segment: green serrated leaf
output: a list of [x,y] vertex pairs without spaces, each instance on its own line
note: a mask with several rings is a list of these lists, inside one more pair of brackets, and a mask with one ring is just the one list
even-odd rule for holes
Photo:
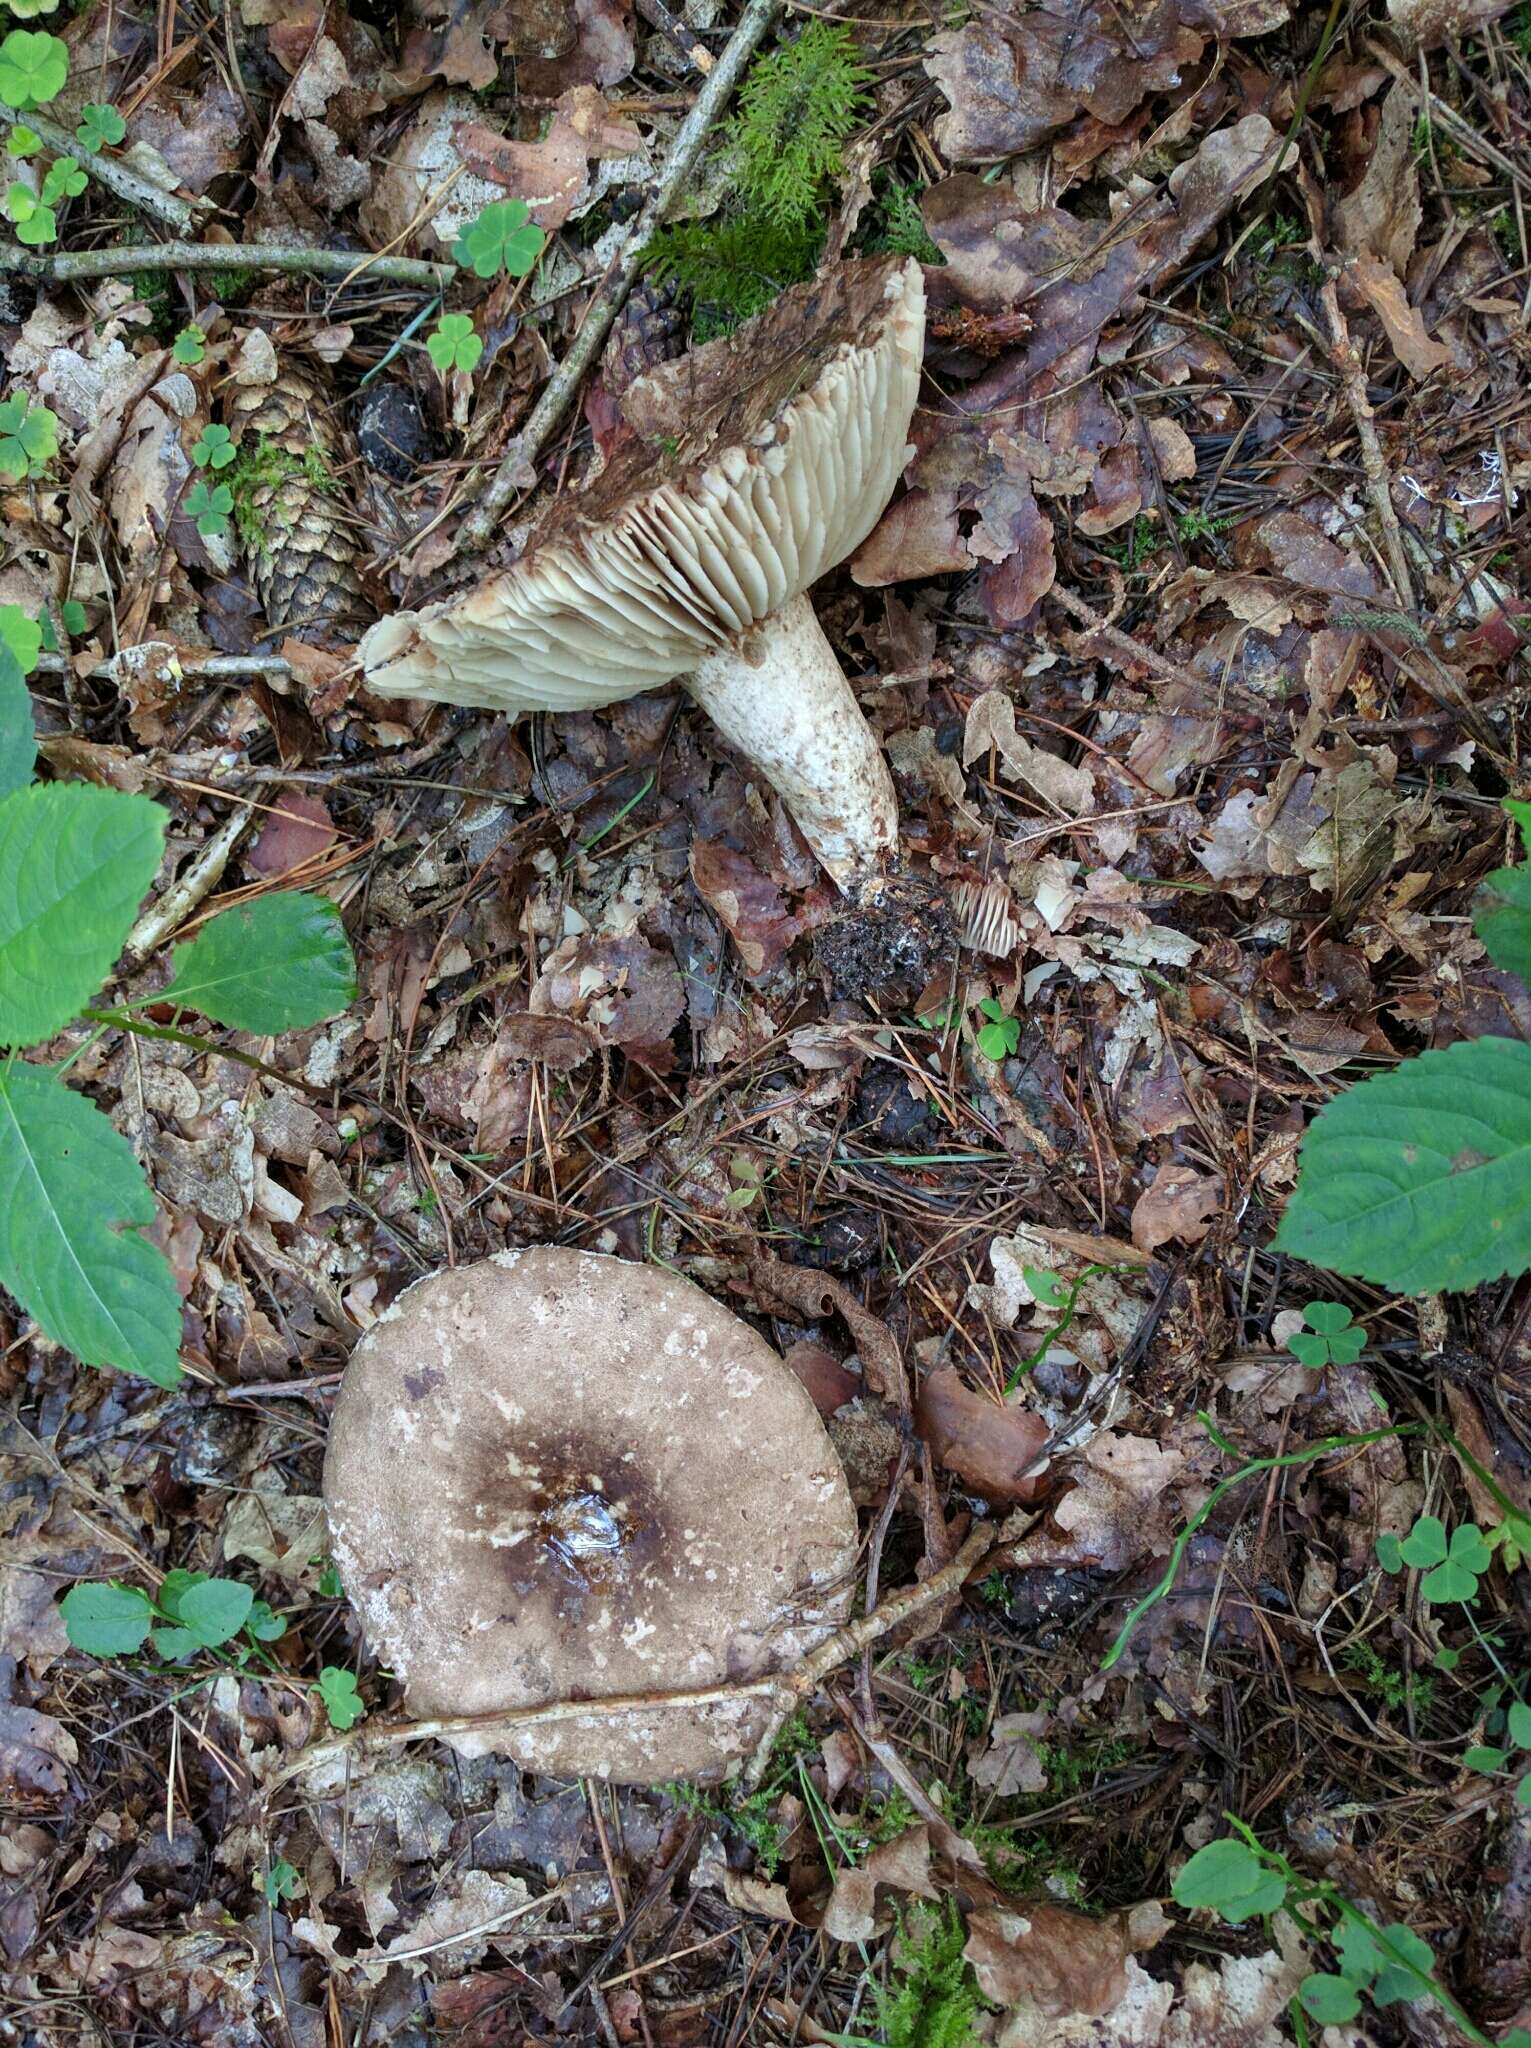
[[327,899],[313,894],[282,892],[262,897],[214,917],[192,942],[174,950],[172,981],[155,999],[194,1009],[233,1028],[265,1033],[304,1028],[343,1011],[355,996],[355,964],[337,907]]
[[[94,1104],[64,1086],[55,1070],[14,1060],[0,1063],[0,1283],[26,1308],[46,1334],[88,1364],[114,1366],[171,1387],[179,1380],[180,1303],[168,1261],[136,1228],[154,1221],[156,1205],[131,1148]],[[0,810],[0,818],[22,799],[13,797]]]
[[156,1626],[152,1631],[152,1643],[157,1653],[168,1661],[177,1661],[193,1654],[201,1646],[195,1633],[190,1629],[179,1626]]
[[218,1647],[239,1632],[251,1612],[255,1596],[249,1586],[233,1580],[210,1578],[186,1591],[179,1602],[179,1620],[203,1648]]
[[1365,1985],[1383,1968],[1385,1959],[1369,1928],[1347,1919],[1341,1921],[1333,1937],[1343,1976],[1353,1983]]
[[50,1037],[78,1014],[108,974],[161,859],[166,813],[146,798],[87,786],[62,784],[27,788],[12,795],[0,809],[0,1047],[32,1044]]
[[1406,1293],[1468,1287],[1524,1269],[1531,1260],[1531,1044],[1485,1037],[1423,1054],[1342,1093],[1316,1117],[1303,1142],[1298,1183],[1274,1242],[1287,1254]]
[[1500,868],[1487,876],[1473,900],[1473,926],[1496,966],[1531,984],[1531,863],[1512,868]]
[[19,604],[0,604],[0,641],[14,655],[24,674],[30,674],[36,667],[43,640],[43,626],[41,620],[33,618]]
[[264,1642],[279,1640],[287,1631],[287,1621],[274,1611],[266,1601],[257,1598],[253,1603],[246,1625],[248,1632],[258,1641]]
[[1518,1748],[1531,1750],[1531,1706],[1518,1698],[1509,1707],[1507,1724],[1510,1737]]
[[31,701],[20,662],[8,645],[0,645],[0,801],[26,787],[33,772],[37,751]]
[[153,1616],[152,1606],[146,1595],[135,1589],[111,1583],[75,1585],[62,1599],[60,1609],[70,1643],[78,1650],[101,1658],[131,1654],[140,1648],[150,1632]]

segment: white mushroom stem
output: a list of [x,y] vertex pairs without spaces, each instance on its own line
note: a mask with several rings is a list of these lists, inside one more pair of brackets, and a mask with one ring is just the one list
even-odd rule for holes
[[806,596],[792,599],[725,650],[706,657],[685,679],[685,686],[730,743],[779,793],[821,863],[845,894],[858,896],[897,848],[897,803],[889,768]]

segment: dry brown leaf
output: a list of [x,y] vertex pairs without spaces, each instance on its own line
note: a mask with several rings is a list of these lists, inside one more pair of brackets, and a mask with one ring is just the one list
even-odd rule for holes
[[1037,1412],[1024,1407],[1003,1405],[969,1387],[952,1367],[940,1367],[924,1379],[916,1411],[917,1428],[936,1460],[995,1505],[1021,1505],[1036,1500],[1046,1485],[1039,1467],[1050,1430]]
[[1143,1253],[1153,1253],[1163,1244],[1174,1239],[1187,1244],[1198,1244],[1205,1236],[1223,1198],[1223,1181],[1220,1175],[1203,1175],[1188,1166],[1171,1165],[1160,1168],[1151,1184],[1138,1199],[1132,1211],[1132,1241]]
[[996,1719],[990,1728],[988,1743],[971,1746],[968,1753],[968,1774],[997,1797],[1009,1797],[1021,1793],[1040,1793],[1047,1789],[1048,1779],[1037,1745],[1051,1723],[1051,1716],[1044,1710],[1008,1713]]
[[250,871],[266,879],[277,879],[322,856],[337,839],[337,830],[322,798],[299,791],[289,791],[278,794],[256,840],[245,858]]
[[1093,1919],[1048,1901],[1016,1906],[983,1906],[969,1915],[966,1950],[985,1998],[1011,2008],[1025,1999],[1048,2017],[1100,2015],[1119,2002],[1127,1987],[1127,1963],[1134,1949],[1151,1947],[1168,1924],[1158,1906],[1151,1904]]
[[1094,802],[1094,781],[1088,770],[1070,765],[1028,742],[1016,732],[1014,704],[1002,691],[989,689],[970,706],[963,735],[962,764],[967,767],[992,745],[998,751],[1006,773],[1014,780],[1023,780],[1059,810],[1073,817],[1085,814]]
[[1405,289],[1393,269],[1365,251],[1352,259],[1345,272],[1381,321],[1396,356],[1413,377],[1422,381],[1453,362],[1452,350],[1428,337],[1420,310],[1409,303]]
[[1382,103],[1378,130],[1366,170],[1356,187],[1337,202],[1335,214],[1339,245],[1350,254],[1368,253],[1402,277],[1407,275],[1423,213],[1414,147],[1414,102],[1408,87],[1395,83]]
[[1044,1524],[1033,1530],[1013,1552],[1017,1568],[1084,1566],[1120,1573],[1146,1555],[1169,1549],[1172,1526],[1183,1510],[1172,1488],[1187,1466],[1184,1454],[1142,1437],[1102,1430],[1068,1467],[1073,1486],[1053,1507]]

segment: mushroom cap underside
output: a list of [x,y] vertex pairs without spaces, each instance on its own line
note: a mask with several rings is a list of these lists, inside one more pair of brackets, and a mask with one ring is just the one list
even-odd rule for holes
[[417,696],[509,712],[587,709],[663,685],[744,634],[857,549],[880,517],[907,458],[906,434],[917,396],[924,331],[924,286],[918,262],[887,258],[841,263],[735,331],[639,378],[623,403],[632,434],[585,489],[553,498],[516,565],[457,600],[380,621],[360,647],[368,687],[385,695]]
[[[325,1493],[337,1565],[372,1649],[405,1681],[415,1716],[470,1715],[559,1701],[694,1691],[788,1668],[844,1620],[851,1597],[857,1526],[845,1478],[809,1396],[764,1340],[693,1284],[666,1271],[563,1248],[540,1247],[432,1276],[409,1289],[356,1346],[337,1402],[325,1468]],[[749,1694],[704,1705],[637,1707],[451,1738],[470,1754],[498,1748],[539,1772],[643,1782],[714,1775],[753,1746],[766,1726],[766,1702]]]

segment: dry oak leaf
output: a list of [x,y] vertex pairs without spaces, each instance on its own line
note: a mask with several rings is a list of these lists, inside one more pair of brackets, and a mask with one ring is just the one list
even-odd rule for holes
[[1046,1522],[1031,1532],[1013,1553],[1017,1568],[1087,1566],[1115,1573],[1125,1570],[1144,1555],[1168,1549],[1171,1539],[1170,1522],[1181,1510],[1169,1490],[1186,1469],[1182,1452],[1164,1449],[1153,1439],[1102,1431],[1070,1466],[1071,1488],[1054,1506]]
[[994,1505],[1025,1505],[1035,1500],[1043,1490],[1042,1455],[1050,1434],[1045,1421],[1032,1409],[1005,1405],[969,1387],[954,1369],[943,1365],[925,1379],[916,1408],[916,1427],[935,1459]]
[[988,1788],[995,1797],[1009,1797],[1021,1793],[1039,1793],[1047,1790],[1048,1778],[1037,1746],[1053,1718],[1043,1709],[1001,1715],[990,1727],[988,1744],[975,1744],[969,1748],[968,1774],[975,1782]]
[[1100,2015],[1116,2005],[1128,1987],[1127,1965],[1134,1949],[1152,1948],[1170,1924],[1153,1901],[1095,1919],[1046,1901],[1016,1906],[983,1906],[969,1915],[965,1956],[973,1966],[983,1996],[1008,2008],[1027,2000],[1045,2016]]
[[1160,1168],[1154,1180],[1134,1204],[1131,1221],[1133,1243],[1142,1252],[1151,1254],[1171,1239],[1195,1245],[1205,1237],[1224,1195],[1221,1175],[1203,1175],[1186,1166],[1172,1165]]
[[1395,355],[1412,377],[1422,381],[1454,361],[1452,349],[1429,338],[1420,310],[1409,302],[1405,289],[1393,268],[1364,251],[1349,261],[1345,274],[1379,318]]
[[880,1884],[928,1899],[937,1899],[941,1894],[931,1875],[931,1847],[929,1829],[922,1824],[873,1849],[861,1866],[847,1866],[838,1873],[821,1925],[824,1934],[841,1941],[865,1941],[876,1932],[876,1888]]

